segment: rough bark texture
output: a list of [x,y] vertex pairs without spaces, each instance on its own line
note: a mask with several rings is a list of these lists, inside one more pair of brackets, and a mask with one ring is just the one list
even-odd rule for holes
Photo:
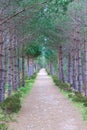
[[71,56],[71,52],[69,50],[68,55],[68,84],[69,82],[72,86],[72,66],[71,59],[72,61]]
[[84,72],[85,78],[85,96],[87,96],[87,46],[86,33],[84,33],[84,48],[85,60],[85,68]]
[[54,66],[52,60],[50,63],[50,74],[53,75],[54,75]]
[[62,46],[60,46],[59,49],[59,55],[58,66],[59,70],[58,68],[59,74],[59,79],[63,81],[64,83],[64,78],[63,65],[63,58],[62,54],[63,56],[62,50]]
[[22,44],[22,85],[24,88],[25,84],[25,60],[24,57],[25,59],[24,52],[24,44]]
[[29,58],[28,63],[29,61],[28,65],[29,65],[28,69],[28,73],[29,79],[34,73],[34,63],[33,58],[29,56]]
[[74,30],[74,41],[73,46],[74,44],[73,49],[73,86],[76,91],[78,91],[78,66],[77,53],[78,46],[77,45],[77,41],[76,37],[77,39],[76,35],[77,37],[76,32],[76,27]]
[[[4,59],[3,58],[5,57],[4,44],[3,31],[4,31],[3,26],[0,25],[0,101],[1,103],[4,99],[4,76],[5,72],[4,67]],[[0,14],[0,21],[2,21],[1,11]]]
[[8,49],[8,96],[10,96],[12,91],[12,74],[13,76],[12,70],[13,60],[12,53],[12,49],[11,38],[9,42],[10,43]]
[[78,44],[78,90],[81,94],[82,90],[82,83],[83,85],[82,76],[82,68],[81,55],[81,46],[79,38],[77,42]]

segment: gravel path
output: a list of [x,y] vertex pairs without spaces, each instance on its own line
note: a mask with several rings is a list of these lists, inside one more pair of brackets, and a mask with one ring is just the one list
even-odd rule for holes
[[80,114],[77,110],[78,109],[74,107],[71,102],[62,95],[57,87],[55,87],[53,82],[52,80],[47,74],[43,68],[39,73],[37,77],[37,79],[31,92],[29,96],[26,98],[22,108],[17,118],[17,121],[10,124],[10,126],[9,130],[87,130]]

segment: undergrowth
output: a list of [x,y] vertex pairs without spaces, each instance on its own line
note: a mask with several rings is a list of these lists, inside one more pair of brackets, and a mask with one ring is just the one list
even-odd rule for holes
[[82,113],[83,117],[84,120],[87,121],[87,97],[86,97],[81,93],[78,92],[74,90],[73,89],[70,85],[71,84],[65,83],[64,83],[55,76],[52,77],[54,82],[56,86],[58,86],[63,94],[71,100],[69,101],[72,101],[75,106],[77,106],[81,113]]
[[23,99],[24,99],[26,95],[28,95],[30,91],[32,88],[34,82],[37,75],[36,72],[30,79],[26,78],[25,82],[25,84],[26,82],[25,87],[20,87],[17,92],[6,98],[3,103],[0,103],[0,130],[8,130],[8,122],[12,120],[13,120],[14,116],[14,114],[18,113],[20,110],[22,105]]

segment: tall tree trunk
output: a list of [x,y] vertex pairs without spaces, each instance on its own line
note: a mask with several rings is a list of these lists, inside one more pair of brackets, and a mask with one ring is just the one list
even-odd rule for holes
[[85,79],[85,96],[87,96],[87,44],[86,35],[86,31],[84,34],[84,54],[85,58],[84,56],[85,60],[85,68],[84,73],[85,77],[84,81]]
[[29,75],[29,79],[34,73],[34,62],[33,58],[29,56],[29,62],[28,60],[29,64],[29,69],[28,67],[29,73],[28,72]]
[[24,88],[25,84],[25,60],[24,57],[25,59],[24,52],[24,42],[22,45],[22,85]]
[[71,60],[72,56],[71,58],[71,52],[69,50],[68,55],[68,84],[69,82],[72,86],[72,65]]
[[[3,84],[4,80],[4,73],[5,71],[3,67],[4,61],[3,63],[4,51],[4,47],[3,49],[4,45],[4,41],[2,40],[4,40],[3,35],[3,28],[0,24],[0,102],[4,101],[4,88]],[[1,13],[0,15],[1,17]],[[0,20],[1,22],[1,18]]]
[[29,70],[29,55],[27,58],[27,64],[28,72],[28,76],[30,79]]
[[81,55],[81,46],[80,41],[78,36],[77,42],[78,48],[78,89],[81,94],[82,90],[82,83],[83,85],[82,76],[82,68]]
[[54,68],[53,61],[50,61],[50,74],[53,75],[54,75]]
[[59,79],[63,81],[64,83],[64,78],[63,65],[63,59],[62,46],[59,46],[59,56],[58,65],[59,71],[58,69],[59,75]]
[[18,67],[18,85],[20,88],[20,62],[19,49],[19,44],[18,47],[18,55],[17,59]]
[[18,75],[17,66],[18,68],[17,61],[17,45],[16,41],[17,43],[15,34],[13,34],[13,54],[14,52],[13,59],[13,90],[16,91],[17,91],[18,87]]
[[3,67],[2,67],[4,71],[3,76],[3,98],[2,98],[4,101],[5,97],[6,86],[7,76],[7,31],[5,30],[3,34],[3,38],[4,42],[3,47],[3,57],[2,61],[3,63]]
[[9,38],[8,51],[8,96],[10,96],[12,91],[12,74],[13,76],[12,69],[13,62],[12,51],[12,45],[11,41],[12,43],[11,38]]
[[74,34],[74,45],[73,49],[74,47],[73,52],[73,86],[76,91],[78,91],[78,67],[77,54],[77,44],[76,33],[76,29],[75,27]]

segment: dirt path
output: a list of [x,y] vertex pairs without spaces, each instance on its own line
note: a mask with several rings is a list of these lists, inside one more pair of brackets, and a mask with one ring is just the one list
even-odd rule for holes
[[54,83],[52,82],[51,78],[48,77],[44,69],[39,72],[41,73],[39,73],[36,81],[30,95],[29,95],[25,101],[23,106],[20,112],[20,113],[17,118],[17,122],[15,122],[11,123],[9,130],[87,130],[87,128],[85,128],[85,124],[83,122],[79,113],[75,107],[61,94],[57,87],[54,87]]

